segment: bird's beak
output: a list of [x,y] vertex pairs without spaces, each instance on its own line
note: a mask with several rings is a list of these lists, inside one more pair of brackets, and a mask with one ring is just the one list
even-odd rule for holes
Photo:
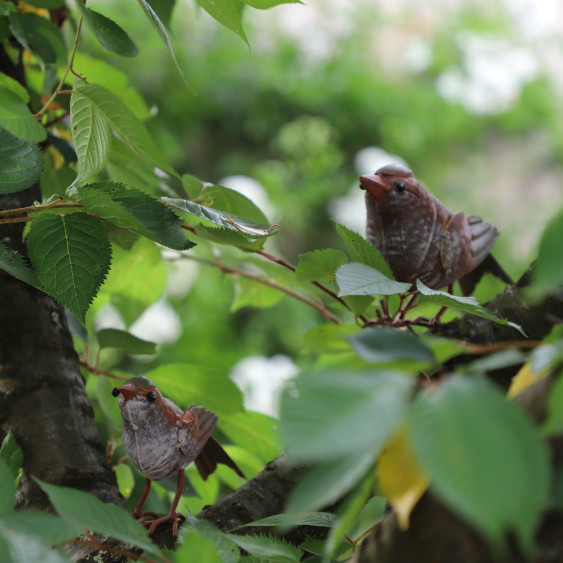
[[120,394],[122,395],[125,401],[132,399],[136,396],[137,390],[133,384],[127,383],[118,388],[114,388],[112,393],[115,397]]
[[390,191],[390,187],[383,180],[380,175],[377,174],[373,175],[364,175],[360,177],[360,186],[368,192],[374,199],[378,200],[382,198]]

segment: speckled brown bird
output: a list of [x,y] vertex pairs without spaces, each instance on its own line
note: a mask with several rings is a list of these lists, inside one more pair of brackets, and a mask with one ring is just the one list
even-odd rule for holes
[[431,289],[440,289],[459,281],[464,295],[470,294],[483,274],[488,271],[507,283],[512,283],[510,278],[494,258],[490,252],[499,234],[498,230],[478,216],[452,212],[420,184],[408,167],[398,164],[390,164],[381,168],[373,175],[360,176],[360,187],[366,190],[365,198],[367,211],[367,239],[384,257],[398,281],[412,283],[419,279]]
[[[132,514],[149,528],[149,535],[153,534],[157,526],[166,522],[172,523],[172,533],[175,538],[178,531],[178,518],[185,518],[176,511],[183,487],[185,467],[193,461],[204,480],[214,471],[218,462],[227,465],[243,478],[243,473],[215,439],[211,435],[217,423],[217,416],[201,406],[191,406],[184,411],[171,401],[163,396],[152,381],[145,377],[137,376],[125,382],[121,387],[113,389],[112,395],[119,398],[119,405],[123,420],[123,443],[132,461],[146,476],[144,491]],[[177,490],[169,514],[159,519],[155,513],[141,511],[142,507],[150,491],[152,480],[160,480],[175,474],[178,475]],[[153,516],[154,520],[145,520],[149,516]]]

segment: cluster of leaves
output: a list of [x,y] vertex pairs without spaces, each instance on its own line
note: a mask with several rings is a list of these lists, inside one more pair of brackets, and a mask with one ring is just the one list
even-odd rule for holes
[[[41,88],[25,88],[9,76],[0,73],[0,194],[16,193],[40,181],[44,201],[26,209],[0,211],[0,222],[27,221],[28,260],[4,246],[0,247],[0,269],[52,295],[86,327],[84,364],[89,373],[87,391],[106,423],[101,435],[109,441],[118,435],[122,420],[109,392],[119,377],[126,378],[133,372],[104,372],[88,360],[92,350],[154,355],[158,347],[118,329],[95,330],[95,314],[107,303],[113,304],[129,327],[144,309],[162,296],[166,274],[164,260],[191,260],[237,277],[243,292],[233,309],[248,305],[270,307],[286,296],[315,312],[315,326],[303,337],[303,348],[315,353],[316,363],[308,366],[284,392],[279,423],[270,417],[244,411],[241,394],[223,371],[185,362],[161,364],[146,373],[172,401],[202,403],[220,416],[219,430],[233,443],[227,449],[250,477],[286,447],[290,460],[316,465],[293,492],[285,515],[262,525],[322,525],[331,528],[326,543],[308,539],[299,549],[270,538],[244,538],[220,532],[190,517],[184,527],[178,552],[165,555],[183,561],[184,550],[197,560],[238,561],[242,549],[257,559],[300,560],[303,550],[334,559],[346,559],[382,513],[384,498],[390,501],[405,527],[413,506],[428,487],[500,548],[508,529],[529,550],[540,513],[549,503],[550,472],[546,438],[562,429],[562,386],[556,386],[545,427],[538,429],[481,376],[488,366],[474,362],[467,372],[415,395],[416,376],[423,374],[429,381],[443,361],[468,349],[461,343],[373,325],[405,325],[415,311],[403,307],[411,288],[394,280],[382,257],[362,237],[338,224],[335,229],[343,249],[325,248],[302,254],[296,267],[264,251],[265,242],[279,231],[253,202],[228,188],[206,184],[191,175],[177,173],[164,157],[142,122],[143,108],[123,88],[85,80],[73,65],[83,20],[104,49],[125,57],[137,55],[135,45],[123,28],[77,1],[79,20],[69,64],[62,32],[39,8],[57,9],[63,2],[34,0],[31,11],[18,10],[12,2],[0,1],[3,37],[12,36],[30,55],[26,71],[32,85],[41,71]],[[30,561],[49,554],[53,561],[66,559],[48,548],[92,531],[135,545],[156,558],[165,556],[147,541],[145,530],[121,509],[101,504],[88,495],[42,484],[60,516],[13,514],[14,484],[22,459],[9,440],[2,450],[0,505],[3,526],[0,547],[3,558]],[[535,289],[540,295],[563,283],[558,255],[563,221],[561,214],[547,227],[540,251]],[[510,320],[498,319],[472,298],[460,298],[417,284],[419,311],[428,316],[443,306],[517,328]],[[487,358],[496,365],[527,361],[525,374],[535,380],[563,357],[562,336],[557,334],[528,357],[516,352]],[[189,469],[192,509],[213,503],[225,488],[237,488],[241,479],[222,469],[204,483]],[[241,23],[242,2],[200,0],[202,8],[246,40]],[[126,461],[114,466],[123,496],[135,499],[143,479]],[[138,1],[175,61],[165,26],[150,2]],[[150,507],[164,512],[172,484],[164,481]],[[313,512],[344,497],[345,501],[335,518]],[[281,2],[265,0],[244,2],[254,8],[269,8]],[[54,92],[42,107],[37,106],[40,92]],[[121,460],[125,451],[117,445],[112,459]],[[66,66],[58,83],[57,63]],[[71,70],[78,75],[73,85],[67,81]]]

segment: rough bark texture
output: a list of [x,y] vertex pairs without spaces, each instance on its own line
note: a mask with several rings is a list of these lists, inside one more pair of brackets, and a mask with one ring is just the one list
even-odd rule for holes
[[[91,492],[104,501],[122,504],[114,474],[108,464],[95,427],[93,410],[88,401],[76,354],[63,309],[47,295],[0,271],[0,293],[2,300],[0,311],[0,425],[4,434],[10,430],[23,452],[24,460],[23,465],[24,473],[19,486],[17,503],[19,508],[36,509],[49,509],[49,502],[31,476],[51,483],[79,488]],[[10,248],[26,253],[22,241],[22,224],[0,225],[0,240]],[[30,205],[39,193],[36,188],[0,197],[0,208],[5,209]]]

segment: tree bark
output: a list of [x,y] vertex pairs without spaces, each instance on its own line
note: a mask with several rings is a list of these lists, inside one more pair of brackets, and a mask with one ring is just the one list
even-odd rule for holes
[[[0,271],[0,287],[2,298],[0,312],[0,427],[4,437],[10,431],[23,452],[23,474],[18,488],[17,507],[31,509],[50,509],[50,504],[32,476],[47,482],[86,490],[106,502],[123,504],[113,472],[108,463],[94,423],[94,413],[86,395],[83,379],[63,308],[46,294]],[[27,206],[40,199],[39,185],[35,185],[29,189],[0,197],[0,209],[11,209]],[[0,226],[0,242],[26,256],[26,249],[22,240],[23,223],[7,223]],[[0,68],[23,85],[22,65],[13,63],[0,47]]]

